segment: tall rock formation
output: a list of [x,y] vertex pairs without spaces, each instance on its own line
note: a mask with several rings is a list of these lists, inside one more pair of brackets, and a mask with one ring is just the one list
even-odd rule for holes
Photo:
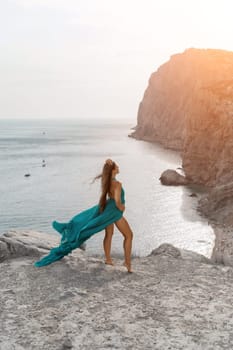
[[212,186],[226,183],[233,180],[233,54],[232,57],[232,79],[225,80],[213,83],[207,86],[203,86],[198,93],[192,98],[191,108],[186,128],[186,135],[183,152],[183,165],[187,178],[194,182]]
[[233,70],[233,52],[210,49],[192,49],[184,50],[184,53],[173,55],[169,61],[161,66],[156,72],[151,75],[148,86],[138,110],[137,125],[134,132],[130,136],[140,139],[160,142],[166,147],[180,150],[182,154],[183,166],[186,176],[190,181],[211,186],[232,178],[231,169],[233,169]]

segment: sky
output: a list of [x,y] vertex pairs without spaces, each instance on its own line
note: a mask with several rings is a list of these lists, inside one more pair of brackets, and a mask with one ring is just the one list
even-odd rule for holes
[[181,52],[190,47],[223,49],[233,51],[233,0],[81,0],[3,0],[0,5],[0,118],[74,118],[78,119],[93,118],[136,119],[138,107],[148,83],[151,73],[157,70],[159,66],[168,61],[171,55]]

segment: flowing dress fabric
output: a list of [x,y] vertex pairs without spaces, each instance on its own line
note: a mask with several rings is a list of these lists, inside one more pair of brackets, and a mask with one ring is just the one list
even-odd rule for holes
[[[61,240],[59,246],[51,249],[48,255],[44,256],[38,261],[34,263],[34,266],[41,267],[52,263],[63,258],[64,256],[68,254],[73,250],[79,247],[84,242],[96,233],[102,231],[106,227],[111,224],[120,219],[123,215],[123,211],[119,210],[116,205],[114,198],[107,198],[106,205],[104,210],[101,214],[99,211],[100,207],[98,204],[88,209],[81,212],[73,217],[69,222],[65,223],[60,223],[54,220],[52,223],[53,228],[61,234]],[[124,205],[125,201],[125,194],[122,186],[121,193],[121,201]]]

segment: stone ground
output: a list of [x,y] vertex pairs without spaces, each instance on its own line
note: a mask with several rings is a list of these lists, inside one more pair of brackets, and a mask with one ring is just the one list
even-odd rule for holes
[[[191,349],[219,350],[233,348],[233,267],[218,265],[195,253],[181,251],[170,245],[162,245],[145,258],[135,258],[131,261],[134,273],[130,274],[122,264],[123,260],[113,258],[116,266],[105,265],[102,257],[89,257],[85,251],[77,249],[68,256],[46,267],[36,268],[32,263],[53,244],[50,237],[44,234],[44,244],[41,248],[41,233],[27,231],[22,233],[14,231],[6,237],[0,237],[2,262],[0,266],[0,350],[21,350],[25,349],[44,350],[80,349],[84,350],[101,349],[142,350]],[[4,253],[4,249],[8,249],[8,256]]]

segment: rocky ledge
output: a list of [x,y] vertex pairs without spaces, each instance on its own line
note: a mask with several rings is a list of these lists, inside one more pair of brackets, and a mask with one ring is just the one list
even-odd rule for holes
[[172,186],[184,185],[188,185],[189,183],[189,182],[186,178],[186,177],[180,174],[176,171],[172,169],[166,169],[161,175],[159,179],[163,185]]
[[33,263],[40,256],[47,253],[52,246],[57,245],[59,237],[31,231],[11,231],[0,237],[0,250],[1,254],[0,275],[1,280],[0,289],[0,349],[8,350],[13,349],[53,350],[70,349],[151,349],[155,350],[168,349],[229,349],[233,347],[233,294],[233,268],[229,266],[217,265],[210,260],[196,253],[181,250],[164,243],[145,258],[132,258],[133,274],[129,274],[122,265],[122,260],[114,259],[115,266],[105,265],[103,257],[91,257],[84,251],[77,249],[61,260],[43,268],[34,268]]

